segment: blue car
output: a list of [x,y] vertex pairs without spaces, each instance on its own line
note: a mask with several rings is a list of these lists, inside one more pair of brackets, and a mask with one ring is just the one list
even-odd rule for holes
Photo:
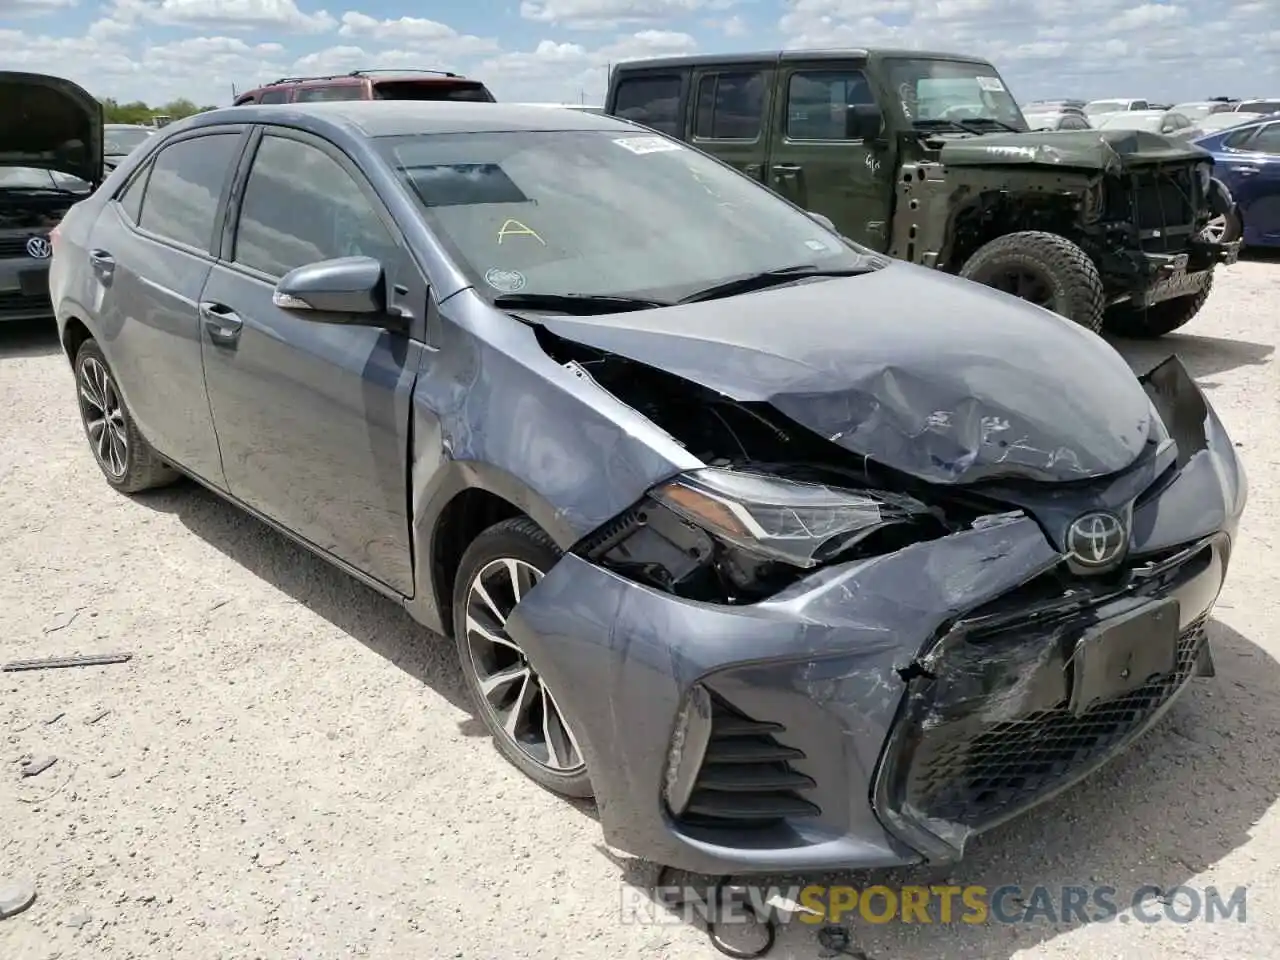
[[1217,176],[1229,189],[1238,206],[1243,222],[1243,243],[1249,247],[1280,247],[1280,112],[1262,119],[1197,139],[1195,143],[1214,155]]

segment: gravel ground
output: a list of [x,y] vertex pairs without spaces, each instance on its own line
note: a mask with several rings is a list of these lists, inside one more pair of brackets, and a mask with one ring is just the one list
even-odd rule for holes
[[[697,926],[622,923],[622,889],[653,884],[657,869],[604,849],[593,811],[545,794],[501,760],[468,712],[451,645],[417,627],[391,604],[192,484],[133,499],[111,493],[94,464],[77,421],[71,375],[47,324],[0,327],[0,659],[132,650],[133,661],[112,666],[0,675],[0,884],[29,877],[39,893],[29,910],[0,922],[0,957],[11,960],[63,957],[304,958],[719,957]],[[966,862],[948,872],[846,877],[845,882],[1020,884],[1104,883],[1126,890],[1143,885],[1248,886],[1247,922],[1059,925],[853,925],[846,955],[885,960],[1117,957],[1271,958],[1280,932],[1280,679],[1277,594],[1280,468],[1280,386],[1272,360],[1280,295],[1280,258],[1250,260],[1223,271],[1205,312],[1184,332],[1154,345],[1119,344],[1138,370],[1176,351],[1204,385],[1246,459],[1252,495],[1230,577],[1211,628],[1219,675],[1197,687],[1132,751],[1062,798],[976,841]],[[834,956],[809,925],[784,928],[771,958]],[[21,778],[20,763],[25,756],[58,758],[43,774]]]

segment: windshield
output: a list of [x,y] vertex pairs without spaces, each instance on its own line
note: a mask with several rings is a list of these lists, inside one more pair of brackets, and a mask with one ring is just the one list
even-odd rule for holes
[[1280,112],[1280,100],[1256,100],[1254,101],[1245,101],[1238,105],[1236,109],[1240,112],[1246,112],[1264,115]]
[[1130,112],[1101,118],[1095,125],[1098,129],[1113,129],[1147,131],[1157,133],[1161,132],[1164,119],[1163,115],[1146,115]]
[[39,190],[54,190],[78,193],[90,192],[90,185],[79,178],[62,172],[39,168],[15,167],[0,167],[0,189]]
[[142,128],[109,128],[104,129],[104,153],[109,156],[123,156],[129,153],[152,135],[152,131]]
[[1208,103],[1189,103],[1176,105],[1173,109],[1184,116],[1191,120],[1200,120],[1210,115],[1213,111],[1215,105]]
[[1129,109],[1129,101],[1123,100],[1104,100],[1088,103],[1084,109],[1085,114],[1091,117],[1113,112],[1126,111]]
[[890,81],[906,118],[911,121],[952,120],[992,120],[1024,131],[1027,127],[1017,104],[991,65],[962,61],[894,58],[887,61]]
[[384,153],[422,205],[427,222],[483,294],[638,296],[668,301],[732,278],[804,264],[835,271],[859,266],[868,252],[852,245],[755,182],[695,150],[661,136],[611,129],[599,131],[515,131],[387,137],[380,141]]

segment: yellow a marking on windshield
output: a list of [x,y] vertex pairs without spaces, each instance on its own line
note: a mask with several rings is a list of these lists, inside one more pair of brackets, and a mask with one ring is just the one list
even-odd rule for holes
[[501,245],[505,237],[512,236],[527,236],[532,237],[545,246],[545,242],[538,233],[519,221],[512,219],[507,219],[498,232],[497,241]]

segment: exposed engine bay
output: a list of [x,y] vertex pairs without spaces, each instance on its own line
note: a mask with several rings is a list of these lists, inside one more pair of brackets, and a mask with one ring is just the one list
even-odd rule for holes
[[649,495],[611,523],[580,542],[573,552],[638,582],[686,598],[729,604],[754,603],[769,597],[819,566],[894,552],[910,544],[936,539],[980,523],[983,517],[1008,514],[1011,507],[952,489],[941,494],[929,485],[861,457],[782,417],[768,404],[739,401],[653,367],[601,350],[564,340],[539,328],[538,338],[548,353],[577,375],[587,377],[649,419],[710,467],[871,494],[876,498],[879,517],[852,536],[838,540],[817,562],[804,566],[764,556],[717,537],[655,497]]

